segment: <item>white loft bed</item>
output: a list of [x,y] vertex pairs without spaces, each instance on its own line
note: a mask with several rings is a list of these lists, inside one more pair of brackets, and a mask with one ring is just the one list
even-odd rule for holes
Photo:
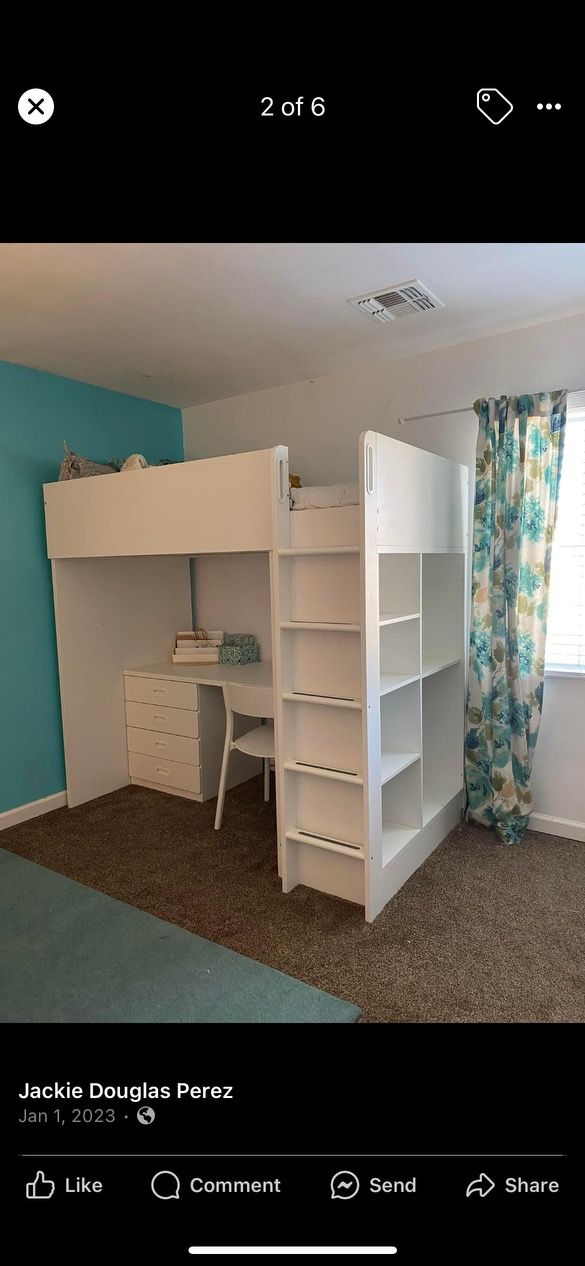
[[191,624],[189,558],[201,554],[268,552],[270,560],[279,870],[285,893],[300,883],[361,903],[370,921],[459,819],[462,793],[467,489],[466,468],[381,435],[366,431],[359,439],[359,502],[290,512],[286,447],[44,486],[48,552],[52,562],[69,805],[75,805],[128,783],[122,669],[168,660],[174,632]]

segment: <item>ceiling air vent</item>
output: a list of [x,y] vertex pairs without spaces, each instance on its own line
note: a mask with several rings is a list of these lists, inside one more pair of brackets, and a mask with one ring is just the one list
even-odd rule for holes
[[397,286],[388,287],[372,293],[348,300],[351,304],[376,321],[385,323],[434,310],[446,306],[417,279]]

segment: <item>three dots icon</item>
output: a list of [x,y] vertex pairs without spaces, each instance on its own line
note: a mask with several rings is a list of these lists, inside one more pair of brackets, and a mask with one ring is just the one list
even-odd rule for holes
[[560,111],[562,107],[560,102],[555,104],[548,102],[550,103],[537,103],[537,110],[541,111],[544,109],[550,112],[553,108],[557,111]]

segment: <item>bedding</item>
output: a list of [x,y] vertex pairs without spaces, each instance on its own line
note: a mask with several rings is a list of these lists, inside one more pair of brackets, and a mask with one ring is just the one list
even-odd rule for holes
[[291,487],[290,492],[291,510],[298,510],[334,507],[359,504],[359,490],[357,484],[345,483],[324,486],[302,487]]

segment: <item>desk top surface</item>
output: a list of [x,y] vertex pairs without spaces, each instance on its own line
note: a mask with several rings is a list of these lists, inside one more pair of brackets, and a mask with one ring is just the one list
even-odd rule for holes
[[272,661],[264,661],[243,665],[232,666],[219,664],[202,665],[192,664],[175,664],[166,661],[158,664],[123,669],[126,675],[180,680],[202,685],[222,686],[224,682],[244,685],[263,686],[273,686]]

